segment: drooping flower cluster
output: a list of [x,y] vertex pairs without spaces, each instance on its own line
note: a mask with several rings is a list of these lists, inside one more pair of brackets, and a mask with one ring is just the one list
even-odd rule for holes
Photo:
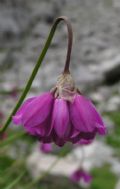
[[90,141],[94,139],[97,133],[100,135],[105,135],[106,129],[103,122],[101,117],[97,111],[95,107],[90,100],[83,96],[75,86],[72,78],[70,74],[63,73],[58,79],[56,86],[49,92],[43,93],[42,95],[30,98],[26,100],[17,112],[13,117],[14,123],[18,125],[23,125],[26,131],[31,135],[35,136],[44,143],[48,143],[53,142],[59,146],[63,146],[66,142],[70,142],[74,143]]
[[86,183],[88,183],[88,184],[92,181],[92,177],[89,173],[84,170],[80,168],[81,169],[78,169],[71,174],[70,176],[70,180],[73,182],[78,182],[82,180]]

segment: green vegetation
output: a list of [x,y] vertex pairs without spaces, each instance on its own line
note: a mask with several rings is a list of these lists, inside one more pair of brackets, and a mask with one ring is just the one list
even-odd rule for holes
[[[1,142],[0,153],[0,188],[4,189],[8,189],[7,186],[12,186],[12,189],[25,189],[26,185],[28,185],[32,180],[32,179],[29,173],[26,169],[26,159],[31,152],[31,147],[36,143],[36,139],[27,135],[23,135],[22,137],[17,140],[13,140],[10,144],[11,145],[2,145],[2,143]],[[108,188],[110,189],[114,189],[117,182],[117,177],[112,173],[110,169],[110,165],[105,165],[99,168],[94,168],[91,173],[93,177],[92,183],[88,189],[104,189]],[[56,176],[46,175],[46,177],[36,183],[31,189],[34,187],[34,189],[67,189],[65,188],[74,189],[83,189],[80,185],[73,183],[69,180],[69,178],[62,176]],[[111,113],[107,113],[107,116],[114,122],[115,126],[111,132],[105,139],[106,143],[108,144],[115,149],[115,155],[120,158],[120,113],[118,112],[109,112]],[[66,144],[63,148],[62,151],[62,155],[63,157],[70,153],[73,147],[74,146],[70,144]],[[7,134],[10,138],[18,133],[22,132],[22,130],[17,129],[19,130],[8,129]],[[60,151],[59,147],[53,146],[53,154],[58,155]],[[16,155],[17,156],[10,156],[8,150],[13,150]],[[25,175],[21,176],[26,170]]]
[[99,168],[95,168],[92,172],[93,177],[93,181],[91,185],[90,189],[114,189],[115,185],[116,185],[117,179],[115,175],[110,171],[110,169],[109,165],[104,165],[103,167]]

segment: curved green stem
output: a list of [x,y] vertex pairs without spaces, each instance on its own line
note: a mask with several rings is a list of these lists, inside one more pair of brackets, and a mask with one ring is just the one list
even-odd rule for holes
[[67,53],[65,66],[64,71],[64,73],[68,73],[69,71],[70,58],[71,54],[72,44],[72,28],[70,23],[67,17],[63,16],[59,17],[58,17],[53,24],[46,42],[42,51],[35,66],[29,79],[21,96],[13,110],[7,120],[4,125],[0,130],[1,133],[5,131],[11,122],[12,118],[13,115],[15,114],[22,103],[26,96],[29,91],[33,81],[40,67],[43,60],[50,45],[55,32],[57,26],[59,22],[63,20],[66,23],[68,31],[68,49]]
[[50,170],[52,170],[58,162],[59,162],[60,158],[57,158],[50,166],[46,172],[45,172],[34,180],[30,183],[27,185],[26,186],[24,189],[29,189],[35,185],[33,184],[35,184],[41,180],[46,176],[49,174]]
[[25,175],[26,171],[23,171],[16,179],[3,189],[11,189],[21,180],[24,175]]
[[41,174],[43,175],[41,175],[34,180],[30,183],[27,185],[26,185],[24,189],[29,189],[35,185],[33,184],[35,184],[41,180],[48,175],[50,171],[54,168],[63,156],[64,155],[64,151],[61,150],[58,157],[57,158],[49,167],[46,171]]

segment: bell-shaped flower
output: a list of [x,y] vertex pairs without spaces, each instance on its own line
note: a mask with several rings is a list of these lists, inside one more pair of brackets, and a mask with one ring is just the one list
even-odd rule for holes
[[62,74],[59,78],[55,87],[51,92],[43,93],[42,95],[30,98],[24,102],[17,112],[13,117],[13,122],[18,125],[23,125],[25,129],[28,133],[37,137],[40,141],[44,143],[48,143],[53,142],[59,146],[63,146],[66,142],[79,143],[86,144],[92,141],[95,137],[97,133],[100,135],[106,135],[106,129],[101,117],[92,102],[85,97],[79,93],[78,89],[75,86],[72,78],[70,74]]

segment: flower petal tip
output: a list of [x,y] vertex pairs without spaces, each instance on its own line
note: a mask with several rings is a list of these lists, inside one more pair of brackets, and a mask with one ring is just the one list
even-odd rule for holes
[[17,116],[12,116],[12,120],[14,124],[19,125],[21,124],[21,115],[15,115]]

